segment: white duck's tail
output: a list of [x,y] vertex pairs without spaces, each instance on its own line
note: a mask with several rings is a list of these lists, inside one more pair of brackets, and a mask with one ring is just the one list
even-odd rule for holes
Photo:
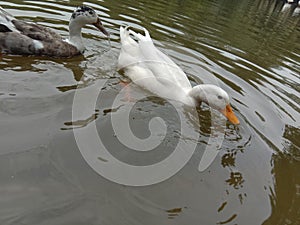
[[128,67],[130,65],[135,65],[141,62],[146,60],[143,46],[148,45],[153,45],[153,43],[150,36],[148,31],[144,28],[145,35],[140,34],[133,31],[128,28],[130,27],[120,27],[120,28],[121,49],[118,61],[118,70]]
[[130,39],[134,41],[130,36],[130,34],[139,41],[152,41],[152,40],[149,33],[147,29],[143,28],[145,35],[140,34],[142,33],[137,33],[130,29],[129,30],[129,26],[125,27],[125,28],[121,26],[120,29],[120,34],[121,42],[126,41]]
[[129,36],[129,33],[127,29],[129,27],[125,27],[125,28],[121,26],[120,29],[120,36],[121,42],[125,40],[124,39],[128,36]]

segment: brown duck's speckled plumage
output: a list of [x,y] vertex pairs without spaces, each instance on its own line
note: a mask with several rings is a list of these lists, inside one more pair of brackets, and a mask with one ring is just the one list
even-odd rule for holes
[[[56,57],[71,57],[80,54],[79,50],[74,46],[68,43],[62,39],[62,37],[51,29],[37,24],[24,22],[16,19],[11,21],[19,32],[12,31],[4,32],[0,32],[0,49],[5,52],[13,54],[24,55],[42,55]],[[35,48],[34,40],[40,41],[44,47],[39,49]]]
[[26,55],[42,55],[54,57],[70,57],[81,54],[85,48],[82,40],[81,31],[82,27],[88,24],[95,26],[99,30],[107,36],[109,36],[109,32],[107,32],[96,12],[89,6],[82,5],[77,7],[72,14],[69,24],[69,36],[67,40],[65,40],[53,30],[38,24],[22,21],[17,19],[12,15],[7,12],[0,6],[0,52],[11,54]]

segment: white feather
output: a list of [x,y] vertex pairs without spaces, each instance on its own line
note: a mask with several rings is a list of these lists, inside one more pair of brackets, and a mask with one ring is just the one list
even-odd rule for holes
[[43,43],[37,40],[33,40],[33,42],[35,49],[43,49],[44,47]]

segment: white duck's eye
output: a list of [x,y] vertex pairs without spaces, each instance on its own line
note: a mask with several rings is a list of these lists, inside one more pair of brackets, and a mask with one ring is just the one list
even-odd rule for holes
[[220,98],[220,100],[224,98],[223,97],[219,95],[217,96],[219,100]]

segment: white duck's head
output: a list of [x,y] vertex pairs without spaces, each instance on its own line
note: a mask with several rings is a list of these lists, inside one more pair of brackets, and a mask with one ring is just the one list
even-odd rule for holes
[[201,102],[204,102],[214,109],[215,109],[221,112],[231,123],[235,124],[239,124],[239,120],[238,119],[234,113],[230,105],[230,99],[226,91],[225,91],[221,88],[215,85],[209,84],[201,84],[203,85],[198,85],[192,88],[192,89],[189,93],[189,94],[200,106]]

